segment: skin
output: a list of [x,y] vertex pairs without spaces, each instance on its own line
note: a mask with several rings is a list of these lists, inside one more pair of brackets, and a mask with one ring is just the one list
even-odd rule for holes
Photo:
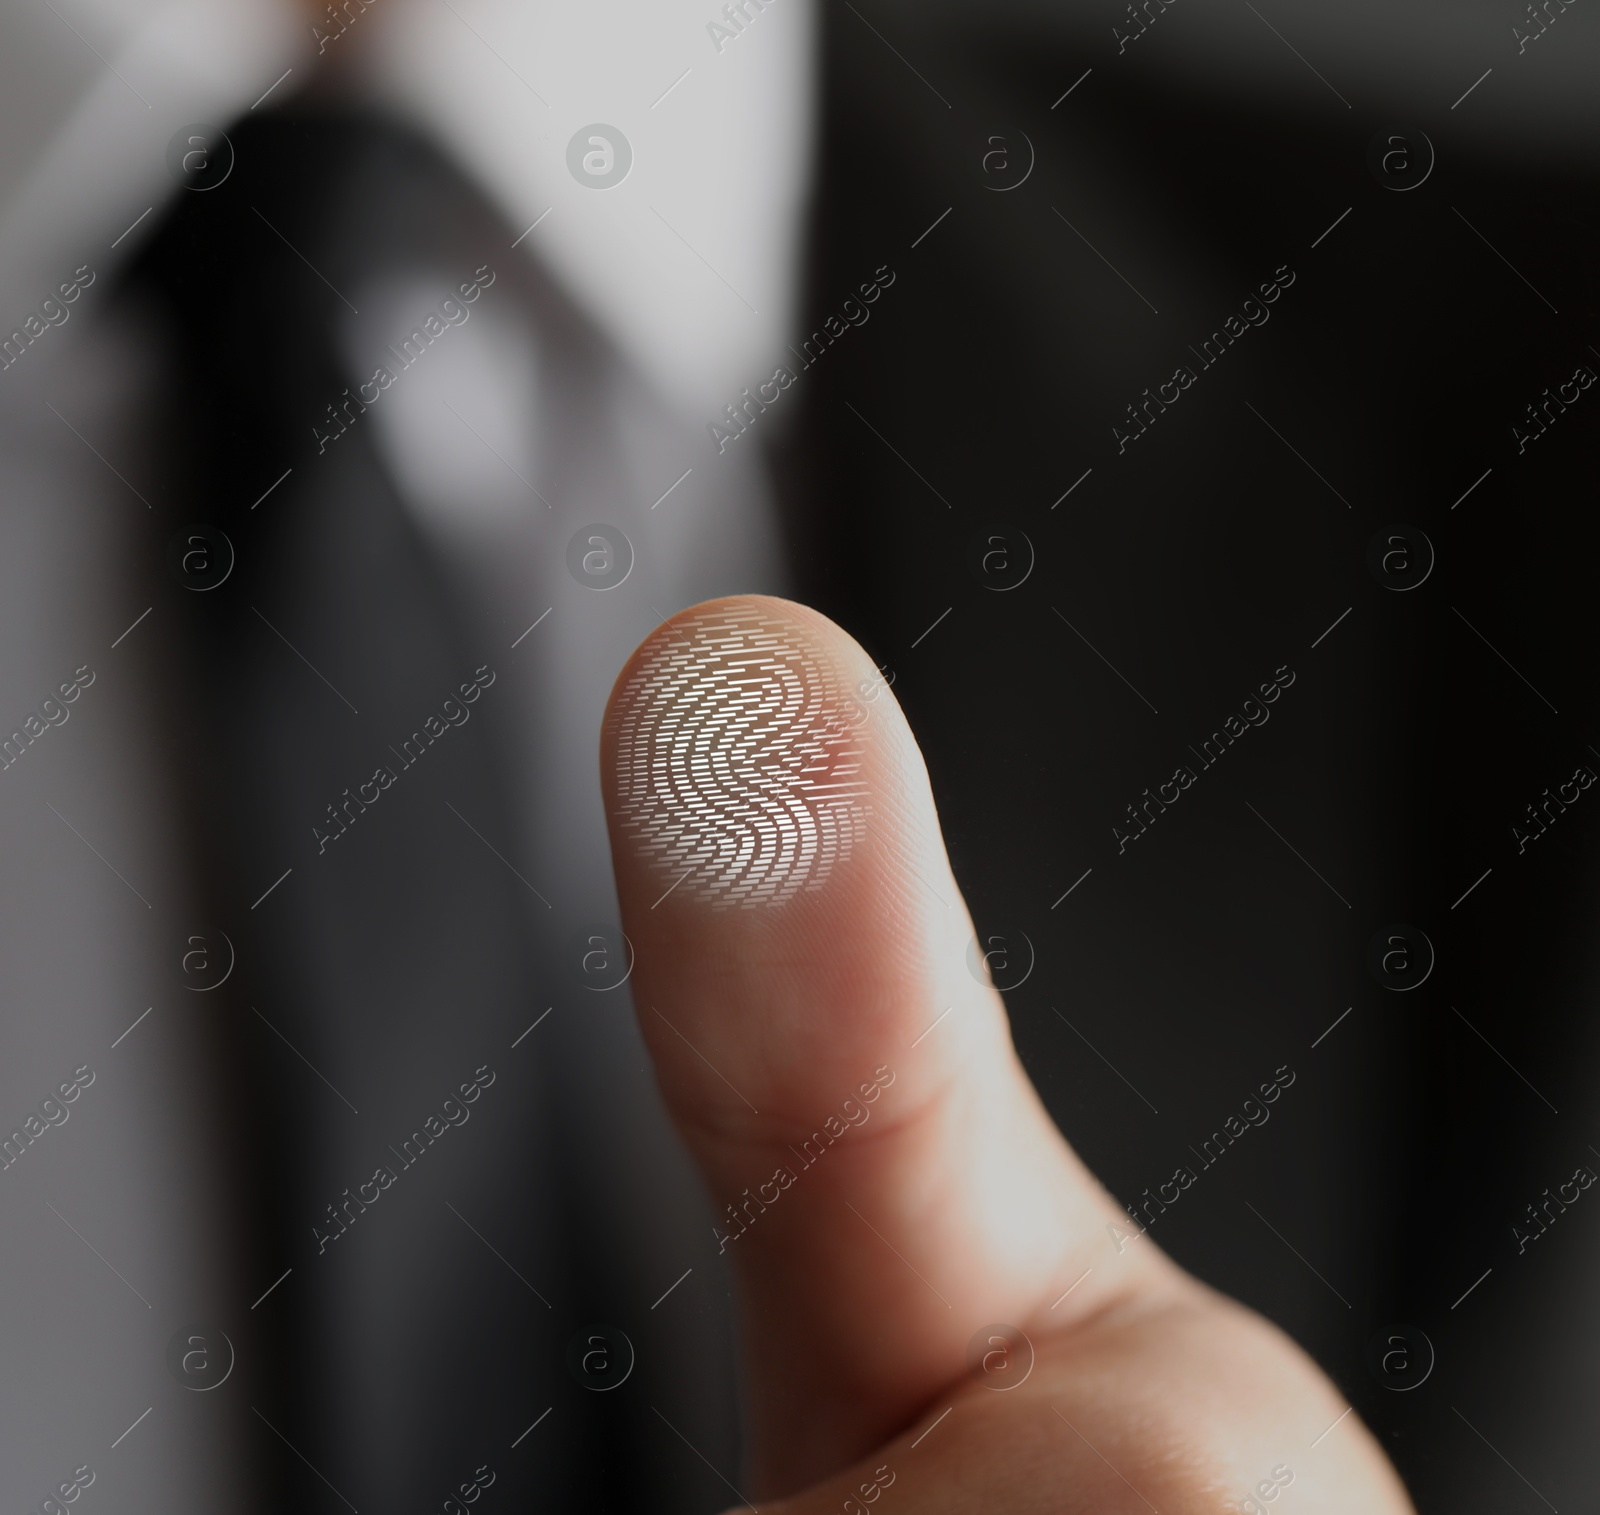
[[[1271,1324],[1188,1276],[1134,1228],[1056,1130],[1016,1058],[1000,997],[966,968],[973,928],[948,864],[924,764],[901,711],[862,649],[825,617],[787,601],[750,597],[739,601],[802,642],[832,688],[868,692],[849,714],[860,725],[868,829],[822,885],[780,903],[728,909],[691,882],[659,898],[672,879],[639,853],[616,793],[619,725],[651,688],[632,677],[669,638],[692,644],[711,603],[682,613],[653,633],[620,675],[602,731],[601,764],[624,927],[636,946],[635,1005],[666,1101],[720,1211],[786,1167],[798,1177],[731,1240],[752,1414],[748,1497],[768,1515],[838,1515],[847,1497],[929,1515],[1108,1515],[1112,1512],[1211,1515],[1236,1508],[1265,1481],[1274,1511],[1400,1515],[1413,1509],[1395,1472],[1354,1413],[1317,1441],[1348,1405],[1305,1354]],[[1034,1363],[1023,1383],[973,1368],[968,1345],[996,1322],[1022,1330]],[[870,1112],[806,1168],[795,1151],[852,1095]],[[884,1067],[890,1074],[869,1106],[859,1094]],[[1027,1359],[1015,1336],[992,1367]]]

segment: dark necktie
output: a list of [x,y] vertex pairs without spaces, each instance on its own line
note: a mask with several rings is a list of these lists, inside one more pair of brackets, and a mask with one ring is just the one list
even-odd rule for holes
[[[239,1285],[246,1301],[291,1266],[280,1288],[233,1323],[269,1507],[439,1508],[445,1497],[537,1498],[548,1508],[709,1508],[736,1476],[730,1327],[709,1231],[691,1254],[701,1205],[663,1141],[633,1037],[604,855],[575,856],[538,800],[571,761],[533,757],[524,721],[553,725],[570,709],[557,660],[534,661],[477,593],[488,570],[437,546],[406,509],[378,424],[388,385],[353,378],[346,351],[360,293],[390,278],[438,284],[414,341],[390,343],[381,360],[395,391],[461,337],[453,324],[510,318],[536,333],[564,480],[599,503],[629,488],[613,423],[619,364],[556,291],[507,250],[514,237],[442,158],[410,135],[369,118],[288,115],[232,132],[235,168],[225,185],[184,198],[132,281],[161,306],[175,345],[171,497],[158,502],[166,535],[199,520],[228,538],[182,535],[200,577],[233,552],[233,571],[217,588],[183,595],[191,660],[180,731],[191,828],[239,968],[211,998],[237,1108]],[[529,623],[554,600],[551,631],[580,652],[591,607],[622,600],[577,588],[554,559],[566,526],[528,546]],[[551,849],[532,863],[512,838],[532,834]],[[650,1301],[692,1266],[673,1308]],[[650,1209],[668,1234],[651,1253]]]

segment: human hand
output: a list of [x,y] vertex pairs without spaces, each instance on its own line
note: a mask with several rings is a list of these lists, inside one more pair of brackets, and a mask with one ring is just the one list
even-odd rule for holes
[[604,723],[601,764],[624,927],[635,945],[634,1000],[667,1103],[711,1190],[737,1277],[751,1406],[751,1498],[772,1515],[835,1515],[874,1503],[923,1515],[1142,1513],[1209,1515],[1240,1508],[1384,1515],[1412,1510],[1396,1473],[1354,1414],[1319,1440],[1347,1405],[1309,1359],[1274,1326],[1180,1271],[1102,1189],[1056,1130],[1015,1056],[999,996],[969,974],[964,957],[974,931],[949,868],[922,759],[898,706],[858,644],[820,614],[781,600],[746,596],[698,605],[657,628],[619,676]]

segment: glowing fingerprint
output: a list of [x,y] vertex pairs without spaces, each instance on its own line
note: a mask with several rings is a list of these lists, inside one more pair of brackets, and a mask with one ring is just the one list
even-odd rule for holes
[[754,607],[734,605],[679,624],[645,654],[616,703],[618,815],[624,830],[673,890],[726,908],[778,904],[823,886],[865,830],[862,710],[846,693],[836,675],[805,646],[792,628]]

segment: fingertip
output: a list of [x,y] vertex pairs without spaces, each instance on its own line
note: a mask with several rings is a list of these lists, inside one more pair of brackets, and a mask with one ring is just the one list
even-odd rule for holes
[[898,768],[898,751],[874,761],[874,749],[905,746],[894,733],[872,708],[887,692],[861,646],[826,616],[792,601],[751,594],[704,602],[670,617],[640,644],[617,678],[606,710],[601,745],[602,781],[619,864],[645,871],[681,898],[723,908],[781,904],[822,887],[862,844],[876,803],[893,796],[879,780]]
[[[881,1063],[907,1064],[899,1104],[909,1117],[966,1069],[992,1060],[1004,1023],[993,995],[965,967],[971,925],[949,867],[921,754],[887,683],[862,648],[840,627],[809,607],[769,597],[743,596],[696,605],[657,627],[623,668],[609,704],[602,750],[603,780],[623,924],[636,948],[635,998],[669,1103],[680,1116],[706,1128],[786,1139]],[[937,1016],[940,1034],[921,1035]]]

